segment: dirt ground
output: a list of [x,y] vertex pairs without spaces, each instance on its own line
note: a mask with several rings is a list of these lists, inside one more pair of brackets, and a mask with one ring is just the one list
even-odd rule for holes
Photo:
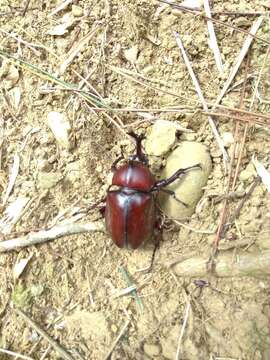
[[[0,171],[1,227],[10,220],[5,211],[18,198],[26,205],[15,225],[1,235],[2,240],[14,238],[32,231],[37,231],[71,218],[72,208],[85,208],[105,196],[109,184],[111,165],[123,149],[126,157],[134,150],[134,144],[124,132],[132,129],[147,134],[156,118],[174,121],[193,132],[179,131],[177,141],[194,140],[204,143],[208,148],[213,162],[213,169],[194,215],[180,226],[167,218],[161,243],[151,272],[140,271],[150,265],[154,245],[151,241],[137,250],[123,250],[116,247],[107,234],[99,232],[66,237],[0,255],[0,359],[17,358],[1,351],[6,349],[34,359],[57,359],[65,358],[14,309],[20,308],[75,359],[175,359],[179,344],[179,359],[223,359],[270,360],[270,283],[268,277],[217,277],[209,271],[199,278],[179,277],[164,264],[174,259],[195,256],[209,257],[224,203],[216,200],[226,192],[228,176],[224,171],[222,156],[205,116],[200,109],[198,97],[173,35],[176,30],[181,37],[205,97],[210,104],[215,103],[248,34],[215,23],[215,29],[225,73],[219,74],[208,40],[206,21],[203,17],[177,10],[153,0],[98,0],[71,0],[62,10],[58,8],[62,1],[30,1],[18,1],[0,0],[0,50],[26,62],[19,64],[2,55],[0,59]],[[270,197],[261,181],[244,204],[240,215],[220,242],[235,259],[241,253],[260,254],[270,249]],[[255,38],[251,49],[245,98],[242,108],[267,115],[270,109],[268,43]],[[243,196],[253,184],[256,174],[252,164],[253,155],[268,168],[270,159],[269,126],[254,125],[249,127],[234,196],[229,199],[230,214],[238,206]],[[213,1],[213,8],[216,12],[229,11],[237,12],[236,16],[217,14],[213,18],[248,31],[258,15],[239,15],[239,12],[265,12],[264,20],[257,33],[258,38],[270,41],[269,1]],[[57,142],[48,124],[48,114],[53,111],[63,114],[70,125],[68,145]],[[238,108],[245,71],[244,61],[221,104]],[[236,119],[217,117],[218,131],[230,139],[234,133]],[[138,299],[131,293],[121,296],[115,295],[130,285],[123,273],[123,268],[129,274],[132,284],[136,284]],[[5,200],[12,167],[18,160],[19,166],[13,189]],[[110,109],[104,111],[94,110],[94,106],[83,94],[92,94]],[[165,158],[150,158],[150,164],[157,177]],[[97,210],[83,216],[80,222],[94,221],[101,216]],[[182,112],[159,112],[154,110],[176,105]],[[22,274],[18,274],[18,264],[30,257]],[[243,138],[244,122],[239,122],[239,139]],[[204,280],[208,286],[198,287],[193,280]],[[228,153],[232,155],[233,143],[227,142]],[[79,86],[85,93],[72,90],[72,85]]]

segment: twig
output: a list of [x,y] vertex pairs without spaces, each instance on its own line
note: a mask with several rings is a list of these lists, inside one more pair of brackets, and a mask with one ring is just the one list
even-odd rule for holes
[[40,360],[45,360],[45,359],[50,351],[52,347],[53,346],[49,345],[41,357]]
[[[200,87],[199,83],[193,70],[192,67],[185,50],[179,35],[180,34],[176,33],[175,34],[176,41],[178,46],[181,51],[183,58],[188,70],[191,77],[196,90],[199,98],[202,104],[204,111],[208,111],[208,107]],[[225,149],[215,124],[214,121],[211,116],[208,116],[208,120],[219,147],[222,152],[224,160],[224,161],[228,162],[228,155]]]
[[14,158],[13,165],[11,171],[10,177],[8,185],[3,201],[2,206],[4,206],[5,205],[12,190],[14,186],[17,176],[19,172],[20,159],[17,153],[16,155],[15,153]]
[[208,230],[196,229],[181,222],[177,220],[174,220],[174,221],[176,224],[185,228],[196,233],[203,234],[211,234],[215,233],[216,230],[214,229],[212,230]]
[[34,360],[33,358],[26,356],[20,354],[12,351],[0,348],[0,353],[4,353],[11,356],[22,359],[27,360]]
[[97,26],[87,34],[77,43],[72,47],[66,56],[66,57],[63,63],[60,64],[59,71],[60,75],[64,74],[64,73],[67,68],[71,63],[76,56],[82,51],[82,49],[96,33],[99,29],[99,26]]
[[34,328],[36,332],[48,341],[49,343],[58,354],[63,358],[67,360],[74,360],[74,358],[61,346],[53,339],[41,328],[31,319],[28,316],[25,312],[17,308],[14,308],[14,310],[18,315],[24,319],[27,324]]
[[106,360],[110,359],[111,355],[114,350],[114,349],[123,335],[126,331],[130,323],[131,319],[128,319],[121,330],[111,347],[107,354],[104,358],[104,360]]
[[184,333],[186,327],[189,314],[190,308],[190,302],[191,301],[187,300],[187,303],[185,311],[184,319],[179,336],[178,341],[177,351],[176,353],[175,360],[180,360],[181,351],[181,347]]
[[216,104],[219,104],[222,99],[227,91],[231,83],[239,69],[240,66],[247,53],[254,38],[255,37],[251,36],[256,34],[264,18],[262,17],[261,17],[255,21],[252,26],[249,34],[245,40],[242,47],[234,66],[233,67],[231,72],[221,91],[219,96],[217,97]]
[[28,235],[0,242],[0,253],[14,250],[20,248],[33,245],[35,244],[39,244],[65,236],[88,232],[105,232],[105,226],[103,221],[96,221],[82,224],[78,224],[74,223],[56,226],[48,230],[42,230],[38,232],[29,233]]
[[[233,169],[236,152],[237,141],[234,142],[232,154],[230,163],[230,167],[228,177],[228,182],[226,191],[226,195],[228,195],[232,186],[231,191],[234,191],[235,186],[239,168],[240,164],[239,157],[241,161],[242,152],[245,140],[245,137],[243,137],[242,146],[239,152],[238,161],[236,167],[235,173],[233,178]],[[213,246],[213,254],[215,255],[217,251],[219,242],[223,232],[224,224],[226,220],[228,211],[228,203],[229,205],[228,197],[225,197],[224,203],[220,218],[216,235]],[[247,76],[250,63],[250,56],[249,56],[246,63],[245,72],[244,83],[241,91],[240,108],[243,107],[247,81]],[[239,136],[239,127],[240,125],[238,121],[237,121],[235,126],[234,137],[237,140]],[[247,122],[245,125],[245,129],[247,129]],[[246,136],[246,131],[245,134]],[[212,258],[211,263],[212,263]]]
[[49,17],[54,15],[63,10],[71,3],[74,1],[72,0],[67,0],[63,2],[48,15]]
[[[258,40],[269,45],[270,45],[270,41],[266,40],[251,33],[241,28],[239,28],[230,24],[216,19],[210,18],[209,18],[201,12],[196,12],[192,10],[185,7],[180,7],[182,6],[169,2],[171,1],[165,0],[157,0],[160,2],[165,3],[171,6],[181,10],[192,14],[197,17],[198,17],[198,15],[202,16],[205,19],[210,20],[216,23],[229,28],[233,29],[238,32],[244,33],[252,37],[253,38]],[[268,13],[270,12],[265,12]]]
[[30,4],[30,1],[32,0],[26,0],[26,3],[22,12],[22,16],[24,17],[27,11]]
[[233,224],[236,219],[240,216],[241,209],[242,209],[245,203],[250,197],[256,187],[261,181],[260,177],[258,175],[253,182],[249,189],[245,195],[241,200],[238,205],[230,219],[228,224],[226,224],[223,230],[222,234],[224,237],[224,232],[227,230],[229,225]]
[[[211,20],[207,20],[207,24],[210,40],[210,44],[213,51],[217,67],[220,74],[223,74],[224,71],[223,68],[220,51],[218,45],[216,37],[213,23]],[[204,0],[204,6],[205,14],[211,19],[212,17],[208,0]]]
[[[120,265],[119,270],[122,274],[126,281],[129,287],[133,286],[134,285],[129,275],[126,270],[122,265],[121,267]],[[134,297],[135,301],[136,301],[141,312],[143,312],[143,304],[140,298],[137,293],[137,289],[135,286],[135,289],[131,291],[131,292]]]

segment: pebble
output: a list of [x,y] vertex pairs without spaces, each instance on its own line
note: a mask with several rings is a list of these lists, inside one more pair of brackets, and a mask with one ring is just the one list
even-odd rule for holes
[[228,147],[234,143],[234,138],[232,133],[230,132],[223,132],[225,133],[221,133],[223,134],[221,135],[224,147]]
[[144,351],[144,353],[150,357],[151,358],[155,357],[153,356],[157,356],[161,353],[161,349],[160,345],[156,344],[151,344],[145,343],[143,347]]
[[75,17],[79,17],[83,16],[83,10],[80,6],[74,5],[72,5],[72,15]]
[[62,177],[62,174],[59,172],[53,172],[49,173],[45,172],[40,172],[38,175],[38,183],[40,188],[45,190],[54,187],[59,181]]
[[254,167],[252,163],[249,163],[246,168],[245,170],[244,168],[244,170],[240,172],[239,179],[242,181],[247,181],[254,178],[256,176],[256,172]]
[[125,57],[128,62],[129,60],[129,62],[134,64],[136,62],[138,55],[138,49],[137,45],[135,45],[130,48],[126,50],[124,50],[124,57]]
[[176,124],[166,120],[157,120],[153,126],[152,125],[151,131],[147,138],[145,142],[145,150],[147,155],[154,156],[160,156],[166,154],[174,144],[176,139],[175,133],[176,135],[177,126]]
[[203,144],[195,142],[183,142],[168,156],[166,165],[161,175],[161,178],[167,178],[179,169],[183,169],[197,164],[201,165],[202,169],[192,169],[180,179],[168,186],[169,189],[175,192],[176,197],[188,205],[187,207],[177,201],[171,196],[165,193],[161,192],[159,196],[160,204],[161,208],[168,217],[180,220],[189,217],[194,213],[196,205],[202,196],[203,188],[207,181],[212,168],[212,162],[207,148]]

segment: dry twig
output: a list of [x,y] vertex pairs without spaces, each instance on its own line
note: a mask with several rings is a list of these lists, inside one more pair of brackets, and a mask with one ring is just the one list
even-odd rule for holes
[[[213,51],[217,67],[220,74],[223,74],[223,68],[220,51],[218,45],[216,37],[213,23],[211,20],[207,20],[207,24],[209,35],[210,44]],[[211,19],[212,18],[210,9],[209,2],[208,0],[204,0],[204,7],[205,13],[207,16],[207,17]]]
[[[181,51],[183,58],[188,70],[191,77],[197,93],[200,100],[205,111],[208,111],[208,107],[200,87],[199,83],[193,70],[192,67],[185,50],[179,35],[178,33],[175,33],[175,36],[177,44]],[[214,121],[211,116],[208,116],[208,120],[219,147],[222,152],[224,160],[224,161],[228,162],[228,155],[225,149],[222,141],[219,134]]]
[[14,357],[26,360],[34,360],[33,358],[19,354],[19,353],[4,349],[1,349],[0,347],[0,353],[3,353]]
[[126,331],[130,323],[131,319],[128,319],[121,330],[111,347],[107,354],[104,358],[104,360],[106,360],[110,359],[111,355],[118,343],[121,338]]
[[14,250],[20,248],[37,244],[39,244],[65,236],[88,232],[105,232],[105,226],[103,221],[95,221],[97,222],[92,222],[81,224],[72,223],[63,225],[59,225],[52,228],[48,230],[42,230],[38,232],[29,233],[28,235],[0,242],[0,252],[6,252]]
[[14,308],[14,310],[18,315],[24,319],[27,324],[34,328],[37,333],[41,336],[46,339],[53,348],[63,359],[68,360],[74,360],[74,358],[61,346],[53,339],[41,328],[31,319],[28,316],[25,312],[17,308]]

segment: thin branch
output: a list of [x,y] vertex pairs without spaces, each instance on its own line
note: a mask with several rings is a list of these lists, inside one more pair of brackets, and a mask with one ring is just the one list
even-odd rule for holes
[[[267,44],[268,45],[270,45],[270,41],[266,40],[251,33],[241,28],[239,28],[230,24],[216,19],[210,18],[209,18],[201,12],[196,12],[183,6],[172,3],[170,1],[166,0],[156,0],[158,1],[169,5],[185,12],[191,13],[192,14],[197,17],[198,17],[198,15],[202,16],[204,19],[213,21],[214,22],[223,26],[233,29],[238,32],[244,33],[248,35],[257,40]],[[270,12],[265,12],[265,14],[268,14]]]
[[97,222],[92,222],[81,224],[72,223],[63,225],[59,225],[52,228],[48,230],[42,230],[38,232],[29,233],[28,235],[0,242],[0,253],[14,250],[20,248],[37,244],[39,244],[65,236],[89,232],[105,232],[105,226],[103,221],[95,221]]
[[185,311],[184,319],[179,336],[177,350],[175,358],[175,360],[179,360],[181,359],[180,354],[181,356],[181,347],[184,333],[187,323],[188,318],[191,305],[189,300],[187,300],[187,303]]
[[19,353],[4,349],[1,349],[0,347],[0,353],[2,353],[18,358],[26,360],[34,360],[33,358],[19,354]]
[[[213,23],[211,20],[207,20],[207,24],[209,35],[209,40],[211,47],[212,50],[214,54],[214,56],[218,70],[220,74],[223,74],[224,71],[222,63],[221,56],[216,37]],[[204,0],[204,7],[205,13],[210,19],[212,18],[210,9],[209,2],[208,0]]]
[[[203,108],[204,111],[208,111],[208,107],[202,92],[198,81],[192,67],[185,50],[179,35],[180,34],[176,33],[175,34],[176,41],[178,46],[181,51],[183,58],[188,70],[191,77],[196,90],[199,98],[202,104]],[[214,121],[212,117],[208,115],[208,120],[219,147],[222,152],[224,159],[227,163],[229,158],[219,134]]]
[[110,359],[111,355],[118,343],[121,338],[126,331],[130,323],[131,319],[128,319],[121,330],[111,347],[107,354],[104,358],[104,360],[106,360]]
[[242,47],[234,66],[233,66],[232,70],[219,95],[216,101],[216,104],[219,104],[227,91],[231,83],[239,69],[241,64],[247,53],[254,38],[255,37],[251,36],[256,34],[263,20],[263,17],[261,17],[255,21],[252,26],[249,34],[245,40]]
[[63,359],[68,360],[74,360],[74,358],[61,346],[52,338],[41,328],[30,318],[28,316],[25,312],[17,308],[14,308],[14,310],[19,316],[23,318],[25,322],[29,325],[41,336],[46,339],[53,348]]

